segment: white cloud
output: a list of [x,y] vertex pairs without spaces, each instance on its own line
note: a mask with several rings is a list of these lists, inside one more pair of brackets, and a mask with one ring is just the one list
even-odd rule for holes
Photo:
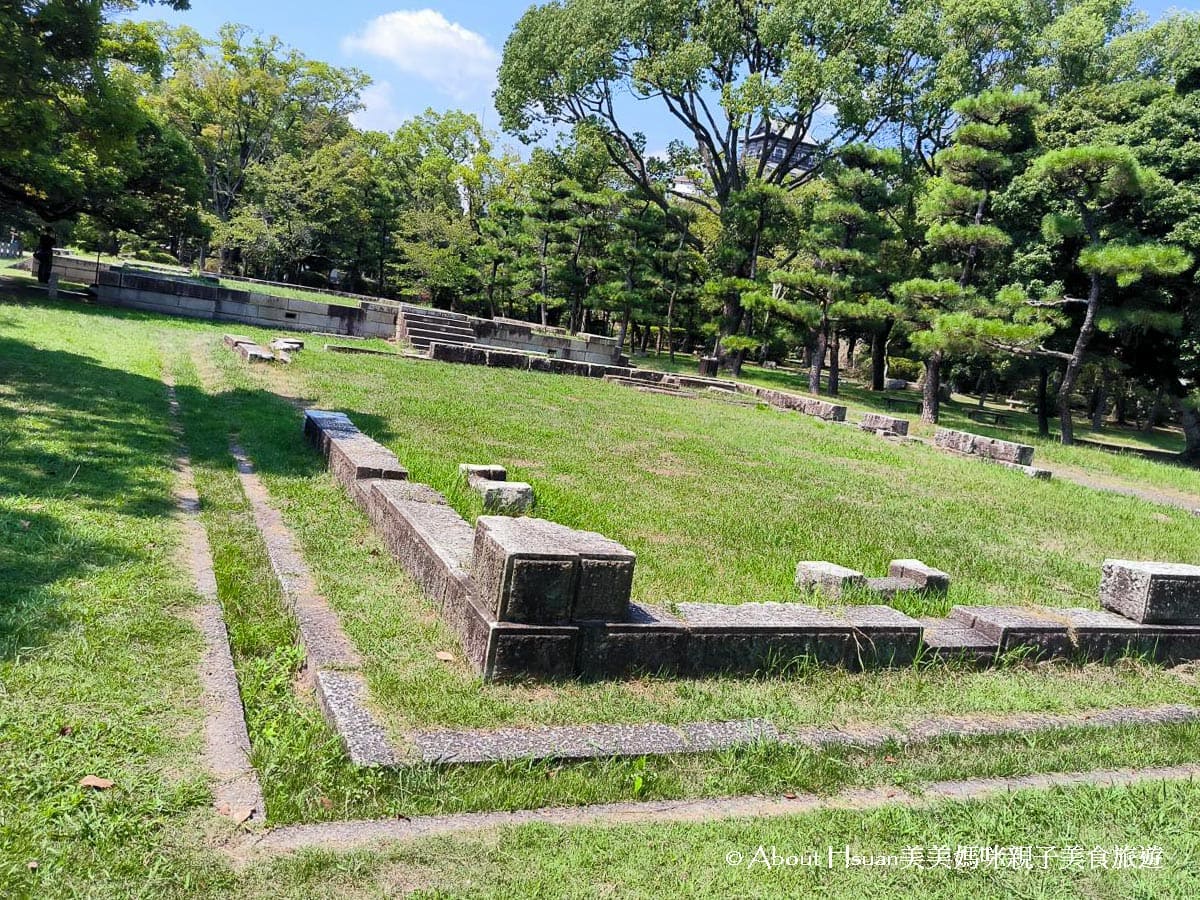
[[459,101],[490,91],[494,85],[500,57],[483,36],[447,19],[438,11],[426,8],[419,10],[401,10],[382,15],[368,22],[360,32],[346,37],[341,44],[347,53],[363,53],[389,60],[400,70],[429,82],[446,94]]
[[354,125],[361,130],[381,131],[390,133],[396,130],[411,115],[395,107],[395,89],[389,81],[379,81],[371,84],[361,94],[362,109],[352,114],[351,119]]

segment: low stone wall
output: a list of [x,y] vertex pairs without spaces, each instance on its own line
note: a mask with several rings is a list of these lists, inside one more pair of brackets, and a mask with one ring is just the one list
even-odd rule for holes
[[991,460],[1023,466],[1032,466],[1035,449],[1031,446],[949,429],[937,429],[933,443],[940,448],[969,455],[979,456]]
[[860,423],[860,428],[865,431],[880,432],[887,432],[903,436],[908,434],[909,424],[908,420],[877,413],[865,413]]
[[847,406],[804,396],[792,394],[776,390],[739,384],[739,389],[751,394],[775,407],[793,410],[822,419],[840,422],[845,421],[847,413]]
[[[61,281],[90,285],[97,281],[97,274],[109,271],[111,267],[105,263],[97,264],[95,259],[89,260],[85,258],[67,255],[56,252],[52,272],[58,276]],[[36,271],[36,261],[30,256],[23,260],[14,267],[28,271]]]
[[216,321],[242,323],[266,328],[392,339],[396,330],[397,309],[393,306],[365,303],[355,307],[271,296],[226,288],[217,284],[183,278],[176,278],[116,268],[101,272],[95,289],[100,303],[173,315]]
[[538,326],[507,319],[489,319],[472,318],[471,323],[476,333],[477,342],[484,345],[528,353],[541,353],[560,359],[605,365],[620,365],[621,353],[614,339],[600,336],[579,334],[571,335],[564,331],[560,333],[547,333]]

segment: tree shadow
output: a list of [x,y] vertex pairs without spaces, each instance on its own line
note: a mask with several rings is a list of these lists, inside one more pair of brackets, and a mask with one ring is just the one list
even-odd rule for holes
[[[154,560],[159,552],[152,545],[136,546],[122,532],[121,519],[166,520],[175,514],[172,471],[180,443],[169,416],[164,383],[159,379],[108,367],[88,355],[46,349],[16,338],[12,326],[0,339],[0,660],[46,643],[51,633],[72,625],[61,607],[66,585],[102,568],[133,566]],[[302,411],[287,400],[266,390],[236,389],[212,395],[186,384],[175,389],[184,417],[193,416],[202,427],[187,429],[192,460],[232,467],[228,444],[230,432],[251,431],[254,463],[264,473],[306,478],[324,469],[324,460],[302,438]],[[351,412],[355,421],[381,434],[387,425],[376,418]],[[88,311],[104,315],[110,311],[94,307]]]

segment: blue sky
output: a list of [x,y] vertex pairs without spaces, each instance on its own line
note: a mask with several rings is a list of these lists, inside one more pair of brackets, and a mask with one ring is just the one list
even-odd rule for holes
[[[366,107],[355,119],[361,127],[392,130],[403,120],[430,107],[436,109],[459,108],[482,117],[487,127],[497,130],[499,123],[490,97],[504,42],[514,23],[530,5],[530,0],[428,0],[407,5],[401,0],[346,0],[311,2],[281,0],[192,0],[192,9],[178,14],[155,7],[143,7],[136,16],[192,26],[205,36],[214,36],[222,23],[234,21],[276,36],[308,55],[337,65],[358,67],[375,80],[363,97]],[[669,116],[656,103],[632,104],[629,110],[630,129],[645,132],[650,150],[662,149],[677,133]],[[1155,19],[1171,8],[1195,8],[1193,3],[1164,0],[1139,0],[1137,6]]]

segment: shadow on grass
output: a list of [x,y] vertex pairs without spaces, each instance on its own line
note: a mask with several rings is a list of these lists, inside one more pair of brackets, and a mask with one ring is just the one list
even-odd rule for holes
[[[159,379],[107,366],[87,355],[43,348],[14,338],[11,321],[8,336],[0,337],[0,660],[44,644],[51,633],[71,625],[59,607],[61,594],[54,586],[104,568],[131,566],[155,556],[155,546],[138,546],[122,533],[122,518],[165,520],[174,515],[171,468],[179,446],[170,426],[164,386]],[[236,389],[212,397],[189,385],[176,389],[181,406],[208,420],[210,437],[191,451],[215,466],[232,466],[227,436],[249,426],[255,433],[254,460],[260,471],[303,477],[321,470],[324,460],[301,439],[302,413],[288,401],[267,391]],[[381,437],[387,426],[377,418],[347,411],[366,429]],[[108,309],[71,305],[107,317]]]

